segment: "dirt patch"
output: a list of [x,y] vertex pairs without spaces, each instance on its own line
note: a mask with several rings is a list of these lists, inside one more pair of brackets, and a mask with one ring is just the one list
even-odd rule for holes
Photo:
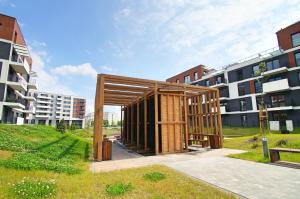
[[13,152],[11,151],[0,150],[0,159],[6,159],[10,158],[13,154]]

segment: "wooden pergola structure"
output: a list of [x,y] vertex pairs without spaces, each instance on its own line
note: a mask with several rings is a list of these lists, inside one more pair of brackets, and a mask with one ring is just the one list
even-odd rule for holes
[[194,145],[211,146],[211,148],[221,148],[223,144],[222,126],[219,99],[219,89],[197,86],[134,78],[121,76],[102,74],[97,75],[97,83],[95,101],[94,130],[94,138],[93,142],[94,152],[94,160],[98,161],[102,161],[102,144],[103,138],[102,134],[103,114],[104,105],[114,105],[121,106],[121,140],[124,145],[140,152],[147,151],[151,151],[156,154],[174,153],[187,151],[189,145]]

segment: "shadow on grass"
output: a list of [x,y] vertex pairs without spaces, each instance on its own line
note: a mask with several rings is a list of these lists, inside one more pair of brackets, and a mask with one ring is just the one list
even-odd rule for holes
[[72,149],[79,141],[78,140],[74,140],[71,145],[68,146],[58,157],[58,159],[60,159],[67,155]]
[[38,147],[33,150],[39,150],[43,149],[52,145],[60,142],[68,137],[69,136],[65,136],[63,137],[62,137],[59,139],[48,143]]

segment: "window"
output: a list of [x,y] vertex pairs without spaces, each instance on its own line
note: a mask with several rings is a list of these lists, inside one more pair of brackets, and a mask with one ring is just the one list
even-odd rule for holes
[[298,33],[296,33],[292,35],[292,41],[293,47],[300,46],[300,32]]
[[273,95],[272,97],[271,95],[271,99],[272,107],[281,107],[286,105],[285,102],[285,96],[283,95]]
[[237,71],[237,77],[238,81],[243,80],[243,70],[241,69]]
[[0,62],[0,76],[1,78],[2,66],[2,62]]
[[195,72],[194,75],[194,80],[198,80],[198,72]]
[[209,87],[210,85],[210,83],[208,79],[206,82],[206,86]]
[[262,86],[261,82],[256,80],[254,83],[255,87],[255,93],[261,93],[262,91]]
[[190,83],[190,76],[189,75],[184,77],[184,82],[186,83]]
[[300,52],[295,54],[296,65],[299,66],[300,66]]
[[178,79],[177,78],[176,83],[180,83]]
[[268,82],[277,81],[277,80],[281,80],[283,78],[280,76],[275,77],[269,78]]
[[217,84],[223,83],[222,82],[222,77],[217,77],[216,85]]
[[246,104],[246,100],[245,99],[241,99],[240,102],[240,111],[246,111],[247,109]]
[[241,118],[241,125],[244,127],[248,126],[247,125],[247,116],[246,115],[242,115]]
[[238,90],[239,96],[245,95],[246,93],[245,85],[243,84],[238,84]]
[[256,76],[260,75],[260,69],[259,65],[255,65],[257,66],[253,66],[253,75]]
[[273,70],[279,68],[280,67],[279,60],[277,59],[275,60],[274,60],[267,62],[266,67],[267,65],[267,70],[270,71],[268,70]]

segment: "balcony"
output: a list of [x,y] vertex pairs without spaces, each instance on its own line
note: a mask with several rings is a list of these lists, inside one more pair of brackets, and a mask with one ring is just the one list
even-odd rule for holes
[[222,114],[226,114],[226,107],[224,106],[220,106],[221,115]]
[[222,80],[216,80],[215,82],[211,82],[207,83],[207,86],[213,88],[219,88],[223,87],[228,86],[227,81],[224,79],[220,79]]
[[23,113],[34,114],[36,113],[36,110],[34,106],[32,105],[31,105],[27,107],[23,110]]
[[51,116],[48,114],[40,114],[36,113],[35,117],[38,118],[48,118]]
[[37,90],[37,86],[36,79],[33,79],[31,77],[28,83],[28,89]]
[[284,91],[289,90],[290,88],[288,81],[288,79],[283,79],[274,81],[271,82],[263,83],[263,91],[264,93],[268,93]]
[[10,62],[9,61],[9,65],[13,68],[16,73],[27,74],[29,74],[30,69],[29,65],[26,60],[26,58],[24,62],[23,62],[22,58],[18,55],[13,55]]
[[38,109],[37,108],[36,113],[51,113],[51,111],[49,110],[44,110]]
[[15,94],[20,97],[26,100],[31,101],[36,101],[36,98],[35,98],[33,93],[28,93],[27,96],[22,94],[20,91],[16,90],[15,89]]
[[14,90],[21,91],[27,91],[27,81],[20,75],[12,75],[14,76],[9,76],[7,83],[8,86]]
[[275,69],[263,72],[263,73],[260,74],[263,76],[269,76],[278,74],[287,72],[288,70],[288,68],[286,67],[282,67]]
[[43,99],[49,101],[47,100],[51,100],[51,97],[50,96],[38,95],[37,98],[39,99]]
[[39,104],[35,107],[40,108],[45,108],[50,109],[51,108],[50,105],[41,105]]
[[25,105],[24,107],[23,102],[21,99],[17,99],[14,97],[7,97],[6,101],[2,103],[4,104],[2,105],[8,106],[15,109],[25,109]]

